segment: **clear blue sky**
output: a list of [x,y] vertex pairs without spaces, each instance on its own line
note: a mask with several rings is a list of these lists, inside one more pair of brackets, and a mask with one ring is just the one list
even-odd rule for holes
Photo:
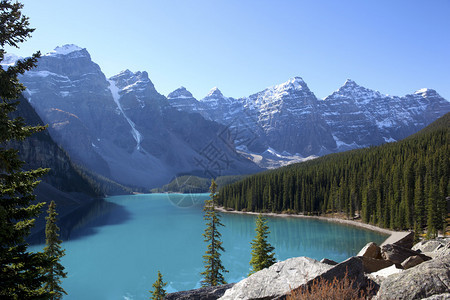
[[157,90],[164,95],[183,85],[199,99],[204,97],[212,87],[217,86],[226,96],[239,97],[246,96],[300,75],[319,98],[325,97],[337,89],[349,78],[364,86],[386,94],[402,96],[424,87],[436,89],[445,99],[450,100],[450,0],[407,1],[399,0],[331,0],[303,1],[272,0],[237,1],[191,0],[131,0],[127,1],[105,0],[52,1],[48,0],[23,0],[25,14],[30,17],[31,26],[37,28],[32,37],[18,50],[7,50],[26,57],[38,49],[45,53],[60,45],[72,43],[87,49],[108,78],[127,68],[133,71],[147,71]]

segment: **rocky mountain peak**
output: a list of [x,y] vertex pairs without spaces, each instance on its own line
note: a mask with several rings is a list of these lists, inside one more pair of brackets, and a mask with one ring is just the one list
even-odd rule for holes
[[138,71],[134,73],[127,69],[122,71],[118,74],[111,77],[108,79],[114,81],[119,88],[125,90],[133,90],[137,88],[140,89],[144,89],[146,86],[154,89],[153,83],[150,80],[146,71]]
[[387,95],[383,95],[377,91],[365,88],[359,85],[354,81],[350,79],[347,79],[342,87],[340,87],[337,91],[333,92],[330,96],[328,96],[323,100],[333,100],[345,98],[348,99],[354,99],[358,103],[363,103],[361,104],[367,103],[375,99],[384,97],[388,97]]
[[168,94],[167,98],[170,100],[170,99],[183,98],[193,98],[193,95],[183,86],[179,88]]
[[206,98],[210,98],[214,97],[215,98],[220,97],[224,97],[221,91],[216,87],[215,87],[213,88],[212,88],[206,97]]
[[347,79],[344,84],[343,87],[352,88],[359,87],[359,85],[354,81],[350,79]]
[[435,96],[440,97],[440,96],[435,90],[426,88],[422,88],[424,89],[420,89],[415,92],[414,95],[419,95],[425,98],[428,97]]
[[306,92],[310,91],[307,85],[304,80],[300,77],[295,77],[289,79],[289,80],[285,82],[275,86],[271,88],[268,88],[279,92],[296,90],[298,91],[302,90]]
[[67,44],[65,45],[56,47],[56,48],[45,55],[43,56],[52,56],[54,57],[71,55],[72,56],[76,53],[77,55],[82,56],[86,56],[86,53],[89,57],[89,54],[86,49],[73,44]]

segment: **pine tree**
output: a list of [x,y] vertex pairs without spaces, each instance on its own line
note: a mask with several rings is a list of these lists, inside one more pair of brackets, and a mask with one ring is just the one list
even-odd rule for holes
[[215,286],[226,283],[223,274],[224,273],[228,272],[222,264],[220,257],[222,252],[224,252],[224,248],[222,247],[221,234],[218,229],[223,226],[220,220],[220,215],[215,208],[217,201],[217,195],[216,193],[217,185],[213,179],[210,188],[210,199],[205,201],[204,209],[204,219],[206,222],[206,228],[203,235],[205,243],[208,243],[207,250],[203,256],[205,267],[205,271],[200,274],[203,275],[202,286]]
[[274,247],[267,241],[268,234],[270,233],[266,218],[261,214],[259,214],[256,220],[256,229],[255,227],[256,234],[255,238],[251,242],[252,253],[252,257],[250,261],[250,264],[252,268],[249,274],[250,275],[265,268],[269,267],[276,262],[273,251],[274,251]]
[[158,269],[157,281],[156,279],[155,283],[152,285],[154,289],[153,291],[150,291],[151,295],[152,295],[150,299],[157,300],[163,300],[166,295],[166,292],[164,288],[164,287],[168,284],[163,282],[162,275]]
[[[9,115],[15,111],[18,104],[17,100],[25,87],[18,81],[18,75],[34,67],[40,54],[36,52],[31,58],[20,60],[14,65],[6,69],[0,68],[0,298],[15,299],[45,298],[50,296],[41,286],[47,279],[41,270],[49,265],[49,261],[43,253],[33,253],[28,251],[28,245],[25,241],[34,223],[34,218],[38,216],[44,203],[30,205],[35,199],[33,191],[39,182],[38,178],[45,174],[47,170],[41,169],[26,171],[21,170],[24,163],[18,158],[18,151],[10,147],[10,143],[14,141],[21,141],[35,132],[43,130],[42,126],[32,127],[26,126],[22,118],[9,119]],[[28,18],[21,13],[23,5],[16,1],[0,0],[0,62],[4,60],[6,52],[3,47],[8,46],[16,47],[30,37],[34,29],[29,28]]]
[[59,238],[59,229],[56,224],[57,218],[56,205],[54,201],[51,201],[47,213],[48,213],[45,232],[46,234],[46,246],[44,249],[44,253],[52,262],[50,266],[45,269],[45,273],[48,277],[47,281],[44,285],[44,289],[52,294],[51,299],[61,299],[63,295],[68,293],[61,287],[61,278],[66,278],[67,274],[64,270],[65,268],[60,264],[60,260],[65,254],[65,250],[61,249],[60,245],[62,242]]

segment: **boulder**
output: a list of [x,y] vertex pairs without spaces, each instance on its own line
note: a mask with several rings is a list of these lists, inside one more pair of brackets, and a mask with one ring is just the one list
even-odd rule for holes
[[394,244],[405,248],[410,249],[413,247],[414,243],[414,238],[415,234],[414,232],[410,232],[402,238],[393,243]]
[[353,288],[366,288],[370,283],[376,290],[379,286],[374,282],[373,282],[364,275],[364,265],[362,257],[352,257],[333,267],[327,271],[316,277],[312,279],[307,282],[306,286],[310,286],[316,281],[320,281],[325,280],[331,283],[335,278],[342,279],[346,276],[350,279],[354,281]]
[[438,238],[438,239],[426,241],[422,241],[414,245],[412,249],[427,255],[433,258],[436,258],[450,255],[450,238]]
[[333,266],[338,264],[338,263],[332,260],[325,258],[324,258],[319,262]]
[[312,279],[323,273],[331,268],[331,266],[307,257],[297,257],[276,263],[270,267],[257,272],[235,284],[232,288],[227,290],[224,295],[219,299],[224,300],[247,299],[274,299],[287,294],[292,290],[306,283]]
[[400,273],[391,275],[385,278],[382,282],[378,293],[376,299],[382,300],[387,299],[395,299],[399,300],[406,299],[421,299],[441,294],[450,293],[450,255],[439,260],[435,259],[425,262],[413,268],[411,268]]
[[205,287],[193,290],[184,291],[172,293],[168,294],[164,299],[169,300],[213,300],[217,299],[223,295],[227,289],[233,287],[234,283],[229,284],[212,287]]
[[393,244],[404,247],[410,249],[412,248],[414,239],[414,232],[393,232],[389,238],[384,241],[381,245],[381,246],[389,244]]
[[375,243],[371,242],[369,243],[361,249],[357,255],[358,256],[366,257],[376,259],[381,259],[381,251],[380,247]]
[[408,269],[416,266],[424,262],[423,258],[417,255],[416,256],[412,256],[408,258],[404,261],[401,264],[404,269]]
[[[322,281],[331,282],[335,279],[342,280],[345,276],[353,282],[353,289],[365,289],[369,287],[371,294],[378,292],[379,285],[374,281],[366,277],[364,273],[363,261],[362,257],[352,257],[337,265],[320,275],[310,280],[304,285],[298,288],[311,288],[315,284]],[[283,295],[275,299],[277,300],[286,300],[288,295]]]
[[382,269],[389,267],[394,264],[394,263],[388,260],[378,259],[376,259],[368,257],[361,256],[362,261],[363,265],[363,269],[365,273],[371,273],[376,272]]
[[381,255],[383,259],[392,261],[392,262],[396,264],[400,264],[404,261],[411,256],[419,256],[425,261],[432,259],[430,257],[413,250],[402,247],[395,244],[388,244],[386,245],[381,246]]
[[413,250],[420,252],[432,252],[444,246],[444,244],[442,241],[435,239],[437,240],[425,240],[418,243],[413,246],[412,249]]

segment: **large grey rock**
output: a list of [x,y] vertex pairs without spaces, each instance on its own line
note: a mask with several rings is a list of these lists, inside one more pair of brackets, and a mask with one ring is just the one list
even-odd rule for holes
[[436,258],[444,256],[450,256],[450,238],[439,238],[434,240],[424,241],[420,242],[415,245],[414,245],[412,249],[420,252],[424,254],[433,258]]
[[411,256],[416,256],[416,255],[420,256],[424,261],[432,259],[430,257],[413,250],[409,249],[393,244],[389,244],[387,245],[383,245],[381,248],[381,255],[385,260],[389,260],[396,264],[400,264],[404,261]]
[[329,282],[333,281],[335,279],[342,279],[346,276],[350,279],[354,281],[354,288],[364,288],[368,286],[371,282],[364,274],[365,271],[364,266],[363,257],[352,257],[337,265],[311,280],[307,284],[307,286],[313,284],[314,280],[319,281],[325,280]]
[[310,258],[304,257],[296,257],[275,264],[270,267],[255,273],[239,282],[226,292],[220,299],[225,300],[248,299],[274,299],[290,292],[290,291],[306,283],[312,279],[323,273],[331,268],[331,266]]
[[413,232],[409,232],[407,235],[393,243],[394,244],[405,248],[410,249],[413,247],[414,243],[414,239],[415,233]]
[[437,240],[425,240],[420,242],[416,244],[412,247],[412,250],[418,251],[423,253],[424,252],[432,252],[438,249],[443,246],[444,246],[445,243],[442,241],[435,239]]
[[401,264],[404,269],[408,269],[416,266],[424,262],[423,258],[419,256],[415,255],[417,256],[412,256],[408,258],[404,261]]
[[213,300],[217,299],[223,295],[226,290],[232,287],[234,283],[229,284],[212,287],[206,287],[198,289],[178,292],[169,294],[164,298],[167,300]]
[[376,259],[381,259],[381,250],[380,248],[376,243],[370,242],[360,250],[358,254],[355,256],[359,256],[366,257]]
[[363,267],[365,273],[371,273],[376,272],[382,269],[389,267],[393,265],[393,262],[389,261],[390,260],[377,259],[361,256],[360,258],[362,259]]
[[413,268],[404,271],[398,274],[394,274],[384,279],[381,285],[376,299],[382,300],[386,299],[395,299],[400,300],[405,299],[421,299],[435,295],[445,294],[450,292],[450,256],[438,260],[434,259],[423,263]]
[[[370,286],[372,288],[371,292],[375,294],[378,289],[379,285],[371,279],[365,276],[364,271],[363,257],[352,257],[335,266],[327,271],[316,277],[310,280],[304,285],[298,288],[307,288],[312,286],[317,283],[322,281],[331,282],[335,279],[340,280],[346,277],[352,281],[354,289],[360,289],[364,290]],[[278,300],[283,300],[287,299],[287,294],[276,298]]]

